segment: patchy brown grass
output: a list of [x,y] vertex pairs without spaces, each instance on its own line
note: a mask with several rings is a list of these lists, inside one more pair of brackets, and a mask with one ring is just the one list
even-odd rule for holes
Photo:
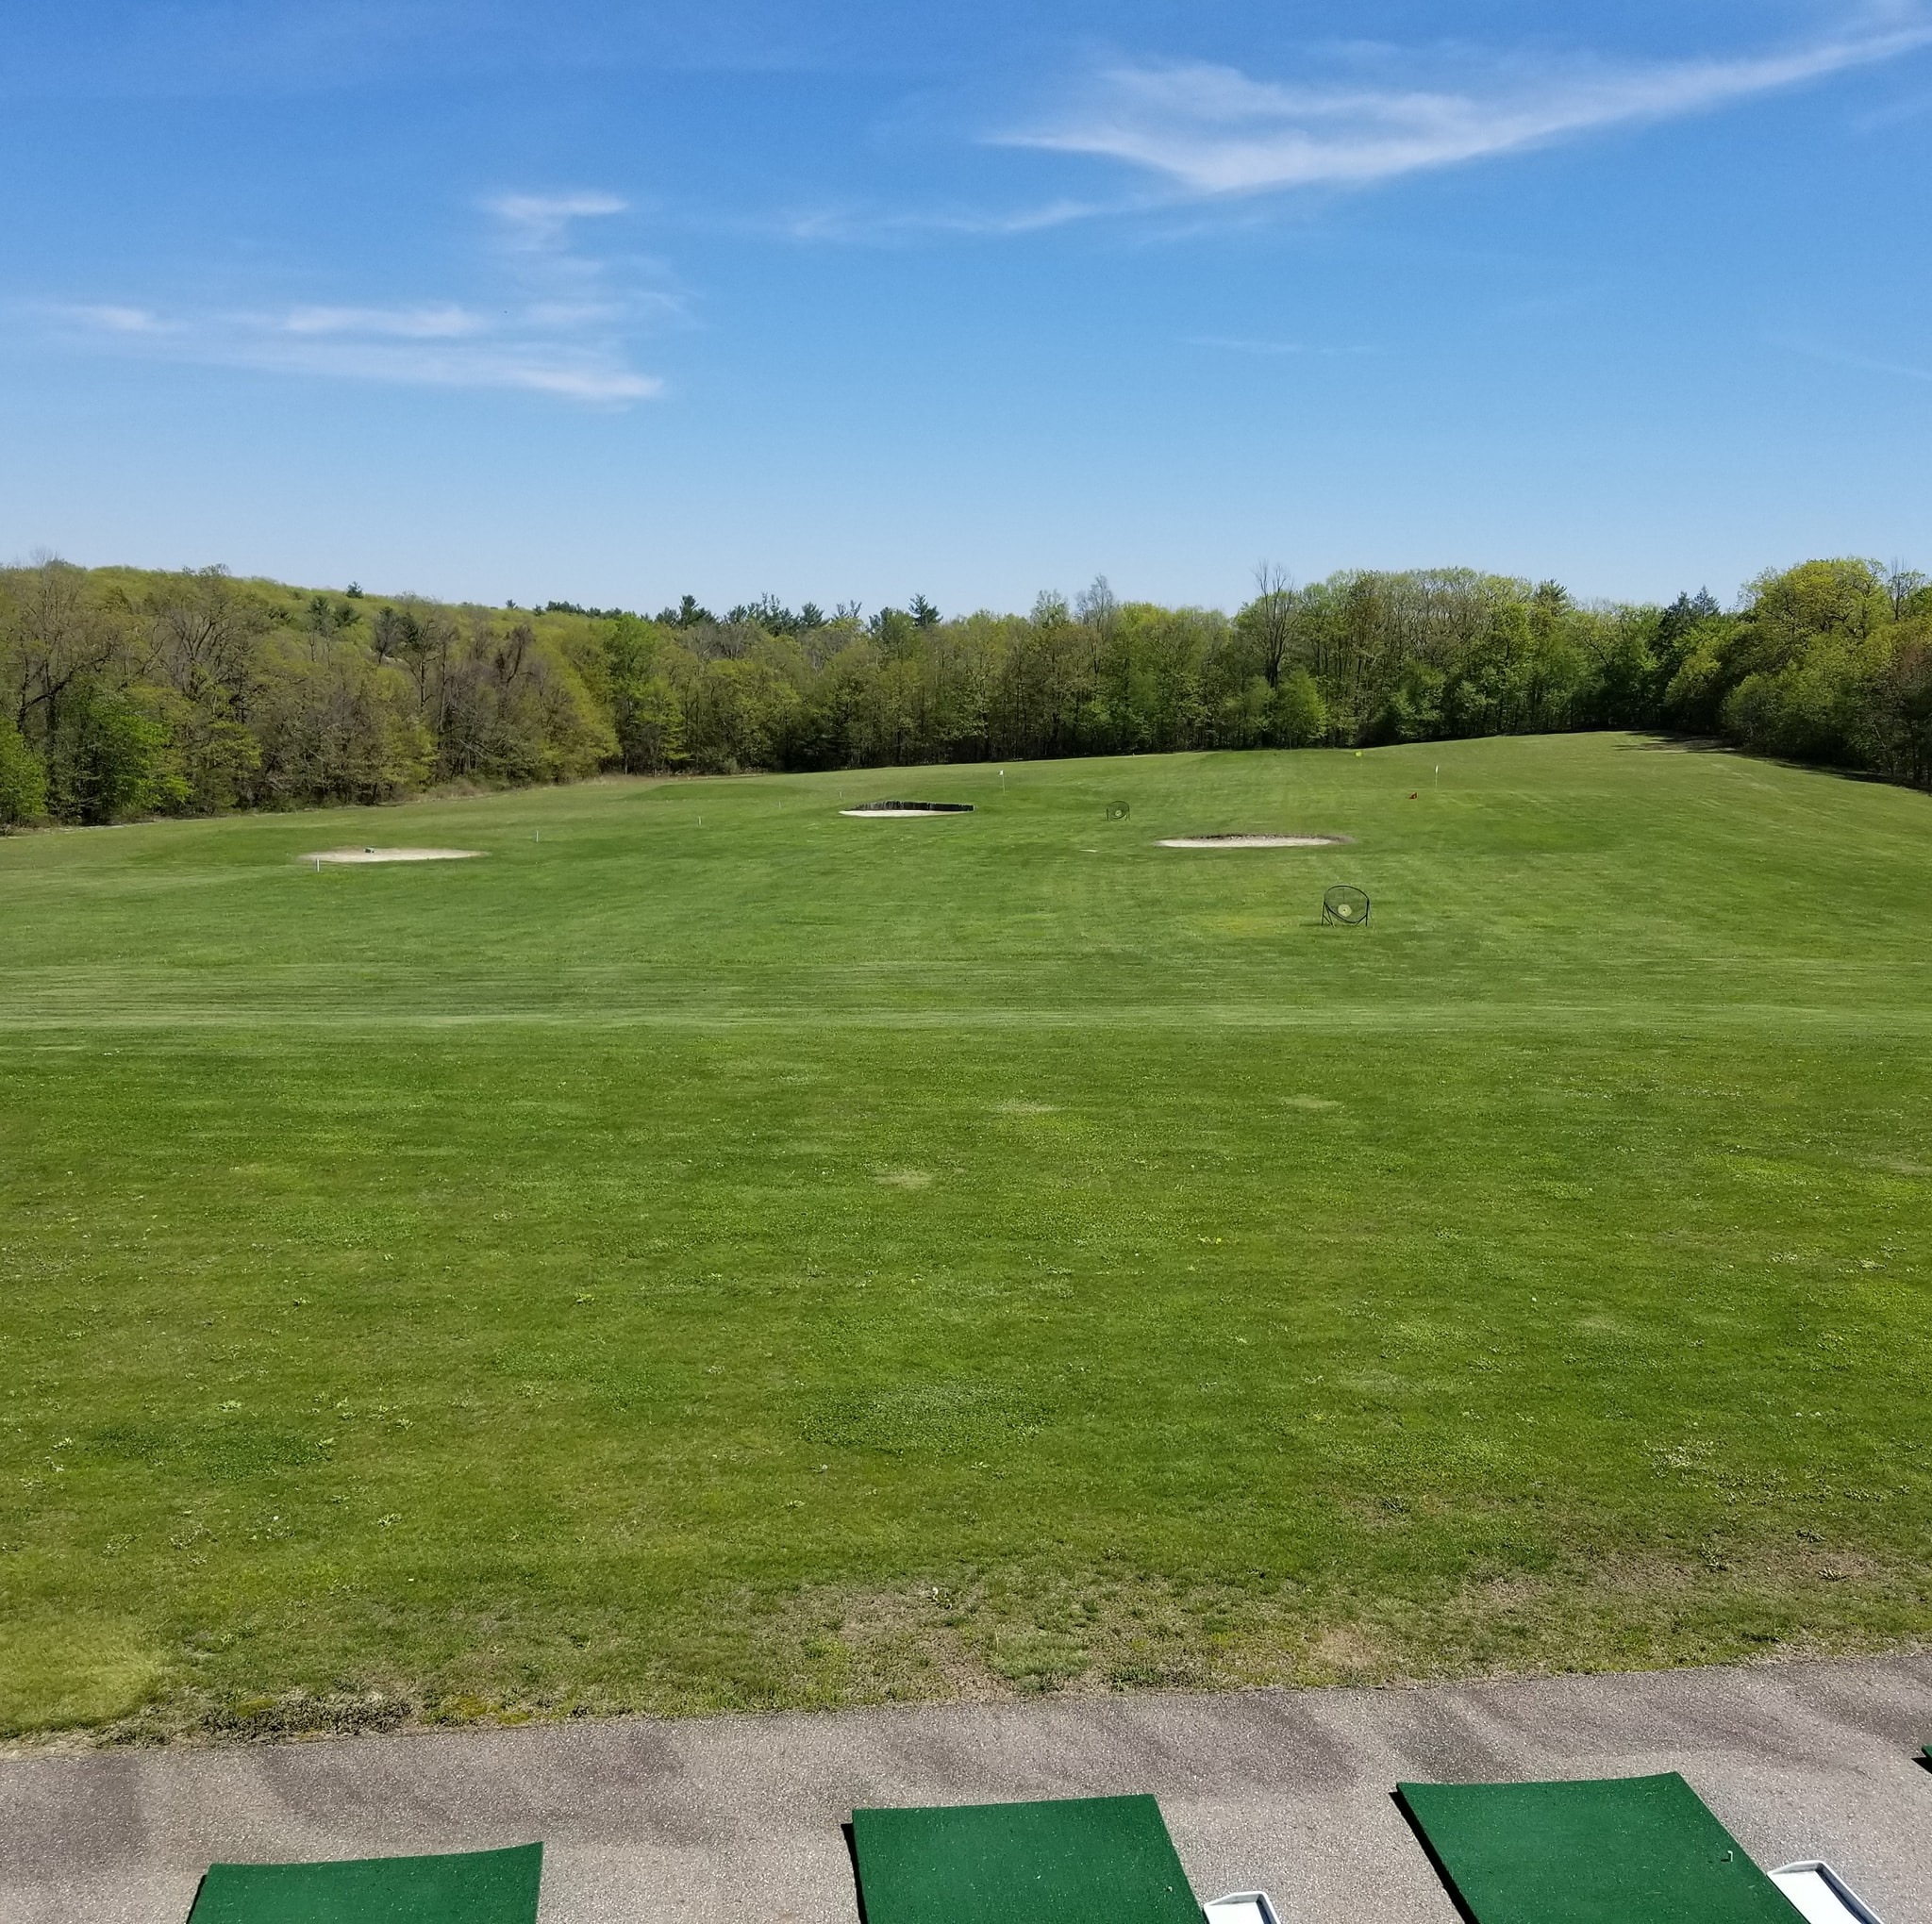
[[[1932,1622],[1932,1577],[1816,1541],[1682,1559],[1615,1557],[1596,1567],[1538,1578],[1519,1574],[1474,1583],[1434,1599],[1363,1598],[1274,1584],[1247,1590],[1091,1573],[1084,1582],[1041,1572],[974,1573],[877,1592],[817,1585],[762,1604],[736,1600],[755,1632],[739,1653],[735,1683],[697,1695],[688,1676],[660,1667],[650,1688],[613,1683],[562,1693],[515,1690],[480,1651],[464,1678],[398,1679],[333,1693],[291,1692],[229,1705],[181,1693],[107,1724],[28,1738],[9,1748],[69,1750],[109,1745],[260,1743],[464,1724],[501,1725],[593,1715],[658,1714],[1102,1695],[1124,1690],[1394,1685],[1511,1674],[1626,1670],[1865,1653],[1900,1647],[1892,1628],[1904,1612]],[[611,1648],[611,1668],[634,1675],[635,1653]],[[586,1639],[586,1669],[599,1668],[595,1639]]]

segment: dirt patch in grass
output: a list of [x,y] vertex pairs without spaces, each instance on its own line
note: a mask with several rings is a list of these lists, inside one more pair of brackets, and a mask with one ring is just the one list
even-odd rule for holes
[[770,1621],[768,1632],[787,1638],[793,1624],[818,1623],[837,1701],[974,1700],[1048,1694],[1096,1695],[1135,1688],[1381,1685],[1509,1674],[1629,1670],[1869,1652],[1900,1647],[1892,1626],[1905,1606],[1932,1640],[1932,1581],[1917,1568],[1888,1569],[1868,1558],[1802,1545],[1721,1563],[1623,1559],[1573,1574],[1484,1580],[1440,1598],[1372,1599],[1254,1579],[1234,1587],[1096,1574],[1085,1582],[967,1573],[884,1595],[813,1591]]
[[1377,1678],[1388,1667],[1388,1653],[1383,1644],[1356,1625],[1339,1625],[1323,1632],[1309,1646],[1308,1655],[1313,1662],[1333,1671],[1339,1681],[1368,1681]]
[[959,1569],[885,1590],[818,1584],[756,1599],[738,1592],[692,1600],[714,1633],[703,1655],[668,1656],[664,1623],[644,1634],[620,1616],[580,1625],[538,1666],[496,1664],[498,1625],[437,1674],[223,1703],[188,1684],[109,1724],[22,1739],[6,1750],[69,1750],[116,1744],[233,1744],[472,1723],[497,1725],[608,1714],[681,1715],[908,1701],[986,1701],[1045,1695],[1092,1696],[1140,1688],[1376,1685],[1524,1674],[1604,1672],[1876,1652],[1932,1646],[1932,1575],[1838,1548],[1806,1542],[1693,1559],[1619,1557],[1594,1568],[1474,1580],[1447,1594],[1364,1595],[1239,1572],[1219,1584],[1128,1575]]
[[1085,1583],[995,1574],[958,1576],[881,1597],[818,1592],[797,1608],[837,1621],[842,1701],[1100,1694],[1138,1687],[1188,1688],[1377,1684],[1525,1673],[1627,1670],[1865,1652],[1900,1647],[1891,1626],[1905,1609],[1932,1641],[1932,1580],[1916,1567],[1887,1568],[1868,1556],[1803,1544],[1715,1562],[1623,1559],[1574,1573],[1485,1579],[1440,1598],[1366,1598],[1257,1579],[1231,1587],[1095,1574]]

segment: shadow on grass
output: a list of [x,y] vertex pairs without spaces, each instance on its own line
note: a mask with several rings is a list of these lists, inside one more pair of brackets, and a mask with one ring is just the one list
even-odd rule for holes
[[1620,745],[1620,752],[1668,752],[1737,755],[1744,752],[1719,738],[1674,735],[1664,731],[1636,730],[1630,732],[1637,738]]
[[1753,751],[1720,738],[1703,736],[1680,736],[1658,730],[1629,730],[1637,738],[1623,744],[1619,752],[1650,753],[1661,752],[1735,755],[1798,771],[1821,774],[1855,783],[1900,788],[1924,793],[1925,788],[1906,779],[1877,771],[1819,762],[1805,761]]

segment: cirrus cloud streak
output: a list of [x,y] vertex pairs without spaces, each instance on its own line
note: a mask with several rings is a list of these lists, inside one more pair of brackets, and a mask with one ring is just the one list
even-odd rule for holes
[[624,406],[662,394],[664,382],[632,366],[625,336],[645,317],[681,316],[683,305],[672,291],[625,285],[608,260],[572,249],[573,223],[625,212],[625,203],[609,194],[511,195],[486,204],[495,228],[487,254],[508,297],[484,304],[458,302],[301,304],[271,308],[169,310],[130,303],[42,304],[39,311],[73,344],[183,362],[315,377],[429,388],[517,390],[601,406]]
[[1932,24],[1888,8],[1883,23],[1800,47],[1753,56],[1622,67],[1501,60],[1457,86],[1295,84],[1256,79],[1232,67],[1205,63],[1117,66],[1101,72],[1080,101],[1055,120],[996,136],[994,143],[1116,159],[1161,176],[1185,198],[1224,197],[1300,188],[1358,186],[1517,152],[1596,130],[1682,117],[1899,57],[1932,41]]

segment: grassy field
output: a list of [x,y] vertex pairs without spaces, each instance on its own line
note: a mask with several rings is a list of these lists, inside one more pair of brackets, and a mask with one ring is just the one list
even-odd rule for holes
[[[0,840],[0,1730],[250,1733],[608,1709],[825,1703],[891,1696],[1658,1664],[1920,1640],[1931,1630],[1932,798],[1622,736],[1235,755],[833,776],[588,787],[372,811],[147,825]],[[1354,836],[1339,850],[1185,854],[1153,846],[1174,832],[1287,828]],[[478,862],[312,871],[301,852],[364,841],[480,848]],[[907,823],[842,820],[840,795],[972,800],[975,815]],[[1320,926],[1322,888],[1347,879],[1376,898],[1369,930]]]

